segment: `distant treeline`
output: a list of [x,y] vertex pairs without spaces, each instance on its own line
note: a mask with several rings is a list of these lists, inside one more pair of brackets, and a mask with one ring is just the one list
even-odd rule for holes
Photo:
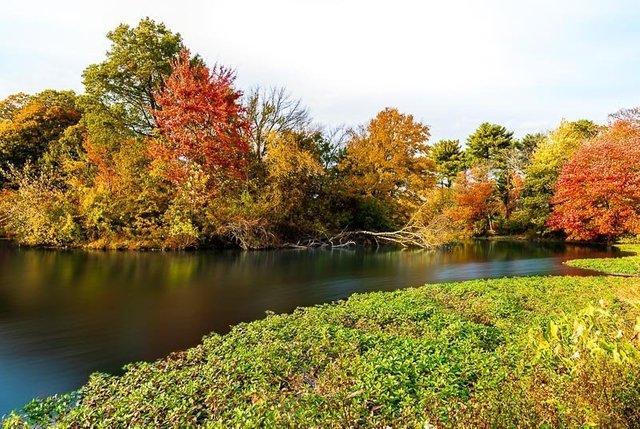
[[221,65],[207,66],[201,57],[190,52],[178,34],[147,18],[134,27],[122,24],[107,35],[112,44],[103,63],[90,65],[83,73],[84,95],[68,91],[46,90],[34,95],[14,94],[0,102],[0,232],[22,244],[48,246],[84,246],[96,248],[193,248],[207,246],[239,246],[246,249],[288,246],[344,245],[359,241],[430,247],[468,237],[504,234],[609,241],[621,235],[640,233],[640,109],[625,109],[613,115],[606,126],[588,120],[562,121],[555,130],[516,138],[503,126],[483,122],[462,146],[458,139],[429,143],[429,127],[394,108],[385,108],[363,126],[328,129],[315,124],[306,108],[283,88],[254,88],[244,92],[236,88],[234,71]]

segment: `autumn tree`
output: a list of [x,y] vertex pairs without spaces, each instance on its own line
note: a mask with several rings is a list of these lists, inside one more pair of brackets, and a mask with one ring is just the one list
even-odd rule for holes
[[73,91],[61,91],[47,90],[30,97],[19,96],[19,101],[15,98],[10,97],[12,101],[5,103],[5,107],[12,105],[13,112],[9,115],[10,119],[0,121],[0,168],[6,170],[10,164],[18,170],[27,163],[37,163],[46,151],[60,139],[68,128],[74,126],[80,121],[82,114],[77,105],[77,97]]
[[587,240],[606,238],[608,243],[620,235],[627,233],[640,234],[640,128],[635,124],[622,120],[614,123],[604,132],[579,148],[563,167],[557,182],[555,194],[552,199],[553,212],[548,224],[553,228],[563,230],[570,239]]
[[463,228],[473,235],[482,235],[495,232],[496,228],[495,222],[498,217],[504,215],[504,208],[496,190],[496,181],[492,179],[488,173],[486,164],[481,164],[461,173],[453,190],[454,204],[449,216]]
[[77,244],[83,238],[80,226],[77,221],[78,207],[70,198],[64,187],[60,182],[53,171],[36,171],[28,166],[21,170],[9,168],[9,178],[15,189],[0,195],[0,227],[7,231],[19,244],[46,246],[67,246]]
[[3,100],[0,101],[0,122],[5,121],[9,121],[13,120],[16,114],[28,104],[31,100],[32,96],[22,92],[10,95]]
[[551,199],[553,195],[557,179],[564,164],[581,146],[584,142],[598,134],[599,127],[591,121],[585,120],[580,120],[573,122],[564,121],[543,140],[538,143],[532,155],[530,164],[526,170],[524,185],[521,195],[521,208],[518,216],[523,224],[528,224],[536,232],[543,235],[549,233],[547,222],[551,213]]
[[429,157],[435,162],[439,186],[451,187],[455,179],[459,173],[465,166],[465,157],[458,140],[440,140],[433,145],[430,151]]
[[156,125],[154,113],[159,107],[156,97],[171,72],[171,62],[184,47],[180,34],[174,34],[161,23],[145,17],[135,28],[123,23],[106,35],[111,43],[105,59],[102,63],[90,65],[83,73],[83,79],[86,95],[84,102],[87,112],[87,125],[97,138],[103,137],[110,132],[115,134],[122,140],[135,135],[149,136]]
[[488,168],[488,172],[496,180],[496,191],[505,208],[505,217],[510,218],[510,208],[513,204],[510,198],[513,192],[514,169],[513,164],[510,160],[516,142],[513,137],[513,133],[509,131],[504,127],[496,124],[482,123],[478,128],[467,140],[467,153],[471,165],[485,164]]
[[267,148],[267,139],[275,133],[303,132],[312,124],[308,109],[302,104],[301,100],[293,98],[284,87],[265,88],[258,86],[251,89],[245,98],[244,103],[246,107],[245,114],[250,125],[248,135],[248,140],[252,148],[253,154],[257,161],[261,161],[265,159]]
[[265,161],[267,169],[267,189],[262,196],[263,200],[268,201],[271,208],[272,218],[287,222],[296,222],[300,228],[305,223],[310,223],[321,215],[313,210],[318,210],[314,197],[319,192],[320,180],[324,172],[321,156],[318,143],[322,141],[322,135],[315,133],[308,134],[304,133],[287,132],[283,133],[273,133],[268,136],[266,142],[269,154]]
[[144,140],[132,138],[121,143],[115,152],[109,153],[109,162],[105,162],[104,146],[86,145],[86,159],[64,162],[64,171],[68,177],[67,182],[70,192],[74,193],[80,207],[80,217],[89,244],[93,247],[119,247],[134,242],[135,246],[152,247],[162,247],[160,232],[162,216],[175,193],[174,189],[155,176],[148,157],[148,145]]
[[159,108],[153,111],[161,136],[157,138],[151,150],[152,159],[163,164],[167,179],[176,184],[184,182],[195,167],[208,176],[210,183],[219,185],[227,179],[244,178],[249,146],[244,137],[248,126],[243,114],[243,109],[239,101],[242,93],[233,87],[235,76],[231,70],[217,65],[210,69],[200,61],[192,61],[189,50],[184,49],[172,64],[172,72],[164,87],[155,94]]
[[427,143],[429,132],[428,127],[414,120],[412,115],[401,114],[396,108],[387,108],[382,111],[364,127],[353,133],[346,147],[345,155],[338,167],[343,174],[347,193],[360,201],[368,201],[372,208],[391,214],[391,224],[401,224],[406,220],[411,212],[419,206],[426,192],[435,186],[435,168],[432,160],[427,157],[429,150]]

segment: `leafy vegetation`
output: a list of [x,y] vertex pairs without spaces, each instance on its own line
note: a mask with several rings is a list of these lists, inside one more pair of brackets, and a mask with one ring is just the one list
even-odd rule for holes
[[611,274],[636,275],[640,275],[640,244],[622,244],[617,246],[625,253],[632,253],[633,255],[614,258],[604,258],[580,259],[567,261],[566,264],[574,267],[593,270]]
[[12,415],[4,423],[5,429],[26,424],[56,424],[62,427],[191,426],[226,427],[293,426],[316,427],[425,427],[485,427],[580,427],[594,425],[606,427],[639,427],[640,371],[638,348],[640,307],[640,280],[616,277],[536,277],[516,279],[482,280],[426,286],[401,291],[355,295],[343,302],[298,310],[288,315],[271,315],[260,321],[238,325],[228,335],[208,335],[199,346],[153,363],[132,363],[121,377],[95,373],[76,397],[53,398],[29,404],[24,416]]
[[[558,181],[557,191],[553,199],[554,211],[549,224],[565,231],[571,239],[591,239],[599,237],[606,237],[609,243],[626,232],[635,231],[640,228],[640,135],[637,128],[624,123],[615,123],[612,127],[578,149],[577,153],[564,167]],[[606,153],[606,157],[601,156]]]
[[[28,164],[36,164],[40,168],[50,162],[56,152],[74,151],[78,149],[64,144],[69,140],[62,137],[79,122],[82,114],[78,104],[76,95],[71,91],[60,91],[46,90],[33,96],[29,96],[18,94],[7,99],[2,103],[7,111],[4,115],[8,119],[0,120],[0,169],[6,170],[12,167],[18,170],[22,169]],[[7,177],[0,177],[0,185],[4,184]]]
[[94,138],[99,138],[104,143],[115,143],[119,140],[116,136],[150,135],[156,126],[153,110],[157,108],[156,92],[163,87],[172,70],[171,62],[184,47],[180,34],[174,34],[161,23],[146,18],[141,20],[137,26],[132,28],[128,25],[122,24],[107,34],[111,47],[102,63],[90,65],[83,73],[83,80],[87,96],[82,99],[86,107],[86,124]]
[[435,162],[438,180],[440,186],[450,188],[453,184],[457,176],[465,168],[465,155],[458,140],[440,140],[433,145],[430,152],[430,158]]
[[[245,249],[285,246],[347,245],[357,240],[433,247],[466,237],[509,233],[611,242],[621,236],[640,233],[640,108],[619,111],[603,126],[588,120],[562,121],[555,130],[518,137],[500,124],[482,123],[461,147],[459,140],[442,140],[430,146],[430,127],[390,106],[359,127],[328,130],[313,123],[309,110],[282,88],[254,88],[246,95],[236,87],[233,69],[216,64],[211,67],[185,46],[180,35],[146,17],[135,28],[122,24],[107,35],[111,45],[103,62],[91,65],[83,72],[85,92],[46,90],[34,95],[19,93],[0,101],[0,232],[23,244],[37,246],[112,248],[195,248],[205,246],[239,246]],[[237,326],[227,335],[208,335],[200,345],[157,362],[130,364],[122,376],[96,374],[76,393],[35,400],[3,421],[3,428],[55,425],[62,427],[263,427],[478,427],[640,427],[640,244],[621,247],[635,256],[569,261],[568,265],[630,277],[572,277],[481,280],[354,296],[345,301],[296,311]]]
[[592,121],[580,120],[573,122],[562,121],[560,125],[544,139],[539,140],[537,147],[531,154],[530,163],[526,168],[526,174],[522,191],[521,205],[519,214],[526,222],[530,223],[535,231],[540,235],[548,235],[553,231],[547,224],[552,211],[551,200],[555,192],[557,180],[563,166],[583,143],[597,134],[598,128]]

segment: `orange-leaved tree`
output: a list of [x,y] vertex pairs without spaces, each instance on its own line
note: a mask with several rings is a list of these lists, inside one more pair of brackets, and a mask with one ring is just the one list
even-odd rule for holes
[[192,59],[189,50],[184,49],[172,63],[172,73],[156,96],[159,107],[154,113],[161,136],[152,144],[150,152],[153,160],[162,162],[167,179],[176,184],[184,183],[194,169],[199,170],[208,176],[210,183],[219,184],[225,180],[243,178],[246,173],[247,156],[250,149],[245,137],[248,124],[244,118],[243,109],[239,101],[242,93],[234,88],[235,75],[233,71],[217,65],[210,69],[198,58]]
[[492,179],[486,168],[480,165],[461,173],[454,188],[454,207],[449,210],[448,216],[473,235],[483,234],[494,231],[494,219],[498,216],[503,215],[503,205],[496,190],[496,181]]
[[430,149],[427,143],[430,134],[427,126],[415,120],[412,115],[403,114],[394,108],[387,108],[377,114],[366,126],[353,133],[346,147],[345,155],[339,166],[339,170],[343,175],[345,186],[350,196],[373,204],[391,212],[391,223],[398,226],[407,221],[411,214],[424,203],[425,195],[435,187],[435,164],[427,155]]
[[640,233],[640,127],[630,121],[618,120],[610,125],[608,129],[580,148],[565,165],[557,182],[555,194],[552,200],[553,213],[548,225],[554,228],[563,230],[570,239],[587,240],[606,238],[608,242],[622,234],[629,233]]

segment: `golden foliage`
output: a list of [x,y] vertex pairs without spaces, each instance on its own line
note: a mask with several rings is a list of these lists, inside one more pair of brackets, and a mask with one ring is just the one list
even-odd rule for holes
[[319,158],[309,145],[304,136],[296,133],[271,133],[266,140],[268,155],[265,161],[267,173],[267,183],[266,198],[275,215],[285,215],[301,205],[306,197],[312,192],[313,181],[323,174],[324,170]]
[[413,116],[403,114],[394,108],[387,108],[379,113],[366,127],[358,132],[354,132],[351,139],[348,143],[345,156],[339,167],[340,171],[345,175],[345,186],[348,193],[355,197],[372,197],[387,205],[391,206],[398,215],[397,221],[406,221],[412,212],[416,210],[424,201],[426,192],[435,186],[435,164],[426,156],[429,150],[427,143],[430,128],[414,120]]

